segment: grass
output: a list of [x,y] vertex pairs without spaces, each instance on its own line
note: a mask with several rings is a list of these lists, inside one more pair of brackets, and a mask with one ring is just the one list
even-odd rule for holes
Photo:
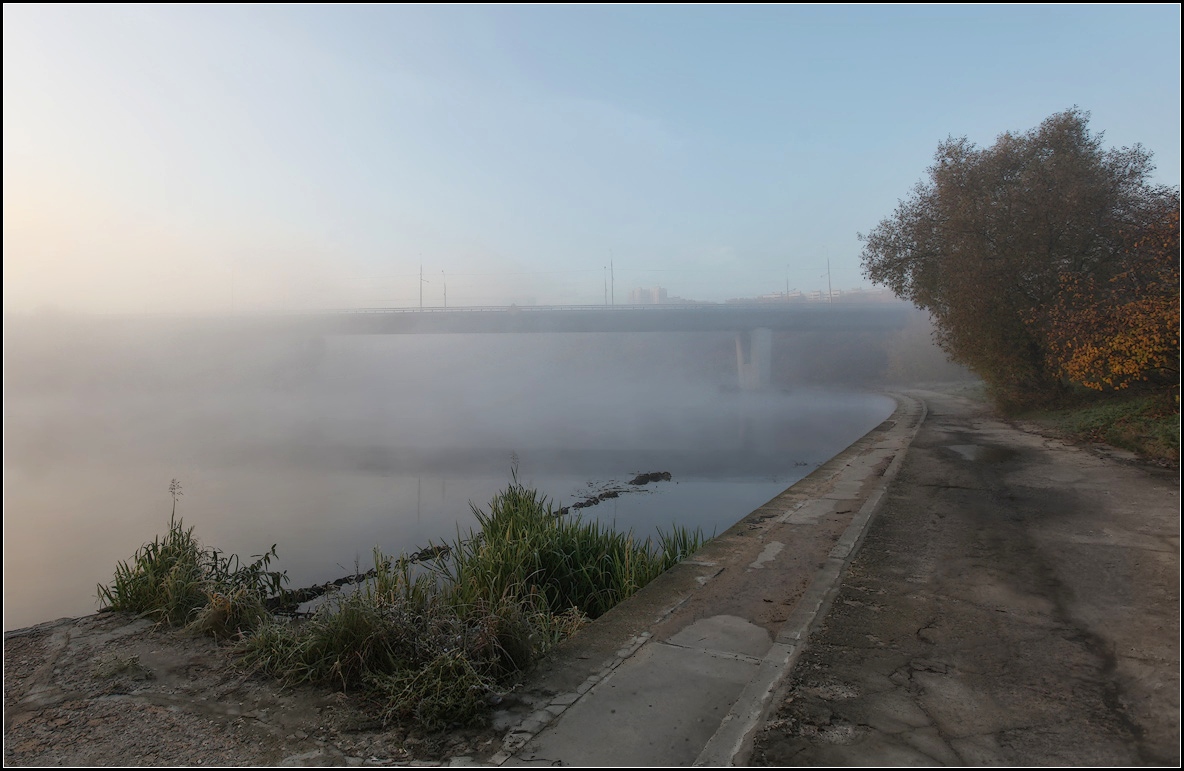
[[[1051,407],[1004,412],[1011,417],[1038,423],[1052,433],[1074,442],[1103,443],[1131,451],[1143,459],[1161,466],[1174,467],[1179,465],[1180,420],[1178,391],[1166,391],[1161,388],[1141,391],[1099,392],[1079,387],[1069,391],[1058,404]],[[963,386],[946,386],[940,390],[991,404],[990,390],[982,383]]]
[[257,555],[252,563],[243,565],[236,554],[224,558],[219,551],[203,547],[195,536],[193,527],[187,528],[174,516],[164,537],[157,537],[137,550],[131,560],[118,562],[111,586],[97,586],[101,609],[136,613],[167,625],[177,626],[186,625],[219,638],[241,636],[266,620],[265,600],[281,591],[286,574],[268,570],[271,560],[276,557],[275,545],[268,554]]
[[100,609],[132,612],[171,626],[186,625],[219,638],[243,635],[269,618],[264,606],[267,598],[279,594],[287,578],[285,572],[269,570],[271,560],[277,557],[275,544],[267,554],[254,556],[251,563],[243,564],[237,555],[223,556],[219,550],[204,548],[195,536],[193,527],[186,528],[176,516],[177,499],[183,495],[179,481],[172,479],[169,488],[173,503],[168,530],[163,538],[158,536],[138,549],[130,561],[118,562],[111,586],[97,586]]
[[576,515],[559,515],[545,498],[515,481],[491,500],[488,512],[473,508],[480,529],[457,539],[450,549],[451,558],[432,562],[449,586],[449,602],[458,607],[499,597],[543,603],[553,614],[573,609],[595,619],[701,546],[701,536],[681,528],[659,535],[658,542],[636,542],[632,533],[622,533]]
[[99,586],[100,598],[107,608],[141,613],[163,622],[236,639],[247,664],[287,682],[316,684],[363,692],[378,699],[383,720],[412,723],[431,730],[481,722],[499,693],[512,687],[519,675],[555,645],[699,548],[704,540],[700,532],[679,528],[644,541],[572,515],[561,515],[546,498],[517,482],[516,469],[511,484],[492,498],[487,511],[473,507],[480,528],[456,536],[455,541],[419,551],[433,556],[417,565],[405,555],[393,559],[375,549],[373,569],[359,586],[331,593],[309,619],[282,620],[265,611],[266,600],[281,593],[285,574],[268,570],[276,548],[249,564],[202,547],[175,516],[176,490],[168,534],[139,549],[130,562],[119,562],[112,586]]
[[1175,394],[1124,394],[1091,395],[1088,399],[1080,398],[1075,402],[1058,409],[1027,413],[1020,417],[1040,423],[1058,434],[1077,441],[1106,443],[1135,453],[1144,459],[1164,466],[1179,466],[1180,426],[1179,403]]

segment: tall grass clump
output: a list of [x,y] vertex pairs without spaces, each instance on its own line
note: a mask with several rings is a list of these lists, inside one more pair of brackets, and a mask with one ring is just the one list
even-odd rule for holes
[[498,693],[511,687],[521,672],[590,619],[599,616],[702,545],[702,533],[677,527],[654,542],[557,512],[546,498],[518,483],[515,467],[512,484],[492,498],[487,512],[473,506],[479,527],[449,544],[432,545],[409,557],[391,558],[375,549],[373,570],[356,573],[357,587],[337,586],[307,619],[281,620],[267,612],[265,600],[279,594],[286,575],[267,570],[276,548],[247,565],[203,547],[175,516],[175,503],[168,533],[141,548],[129,563],[120,562],[112,587],[99,586],[100,598],[109,608],[146,614],[169,624],[185,624],[224,636],[237,632],[246,663],[292,684],[319,684],[378,696],[383,720],[413,723],[430,730],[480,722]]
[[260,628],[244,645],[245,661],[290,683],[320,683],[348,690],[357,688],[379,695],[384,703],[383,720],[411,721],[431,730],[478,721],[486,713],[491,698],[556,641],[573,631],[584,620],[571,614],[553,614],[527,598],[472,598],[466,603],[455,603],[452,588],[437,571],[417,571],[406,558],[392,560],[375,550],[373,575],[354,592],[340,592],[328,598],[309,619],[295,623],[276,621]]
[[230,637],[253,629],[270,617],[264,605],[266,599],[279,593],[287,578],[284,572],[269,570],[271,561],[277,556],[275,544],[266,554],[256,555],[253,562],[244,565],[237,555],[224,556],[220,551],[203,547],[195,536],[193,527],[186,528],[176,516],[176,500],[181,494],[180,484],[174,479],[170,485],[173,507],[167,532],[139,548],[130,561],[119,561],[112,584],[97,586],[101,609],[136,613],[166,625],[186,625],[217,637]]
[[177,625],[188,622],[196,611],[206,604],[206,595],[204,590],[201,548],[191,528],[185,528],[175,519],[171,519],[167,533],[140,547],[130,561],[120,561],[117,565],[113,582],[110,586],[98,585],[102,608],[141,614],[166,624]]
[[677,527],[653,544],[579,518],[559,515],[547,499],[518,483],[515,469],[512,483],[492,498],[487,511],[472,507],[479,526],[452,542],[421,551],[433,556],[417,567],[406,556],[391,560],[376,549],[370,577],[355,591],[333,594],[309,619],[298,623],[273,622],[260,628],[245,644],[246,660],[290,683],[318,683],[373,693],[383,701],[383,720],[412,722],[430,730],[482,721],[495,694],[510,687],[521,672],[590,619],[599,616],[696,549],[704,541],[700,532]]
[[574,609],[592,619],[601,615],[701,546],[702,534],[677,527],[670,533],[660,533],[658,542],[636,540],[631,532],[621,533],[595,521],[585,521],[578,515],[559,515],[548,500],[518,482],[515,473],[513,482],[491,500],[488,512],[472,507],[480,528],[457,540],[450,550],[452,559],[435,563],[451,587],[449,601],[460,607],[493,597],[541,602],[554,614]]

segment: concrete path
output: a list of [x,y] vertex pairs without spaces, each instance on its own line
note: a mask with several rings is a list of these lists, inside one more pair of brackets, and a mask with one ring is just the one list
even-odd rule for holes
[[776,713],[758,738],[752,763],[772,765],[1161,765],[1180,766],[1180,526],[1178,473],[1138,467],[1126,455],[1073,447],[1003,424],[977,405],[948,395],[927,393],[929,413],[833,607],[778,699]]
[[726,765],[747,752],[776,687],[800,653],[811,628],[834,595],[840,578],[924,414],[922,401],[903,396],[895,415],[860,441],[711,542],[691,560],[675,568],[574,638],[528,683],[523,700],[498,717],[511,730],[494,763],[510,765]]
[[565,645],[529,682],[521,699],[498,716],[510,731],[493,764],[632,766],[658,765],[1179,764],[1179,481],[1175,472],[1158,473],[1009,427],[972,400],[928,392],[903,395],[892,419],[747,518]]

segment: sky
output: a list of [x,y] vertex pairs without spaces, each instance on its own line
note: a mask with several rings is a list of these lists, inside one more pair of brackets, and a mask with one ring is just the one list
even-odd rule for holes
[[1110,146],[1141,144],[1155,155],[1156,183],[1180,185],[1180,7],[1176,5],[392,6],[61,6],[3,5],[4,304],[6,312],[211,313],[334,308],[622,303],[634,288],[662,286],[672,296],[713,302],[793,290],[874,288],[861,274],[859,233],[871,231],[923,177],[940,141],[963,136],[982,147],[1076,105]]

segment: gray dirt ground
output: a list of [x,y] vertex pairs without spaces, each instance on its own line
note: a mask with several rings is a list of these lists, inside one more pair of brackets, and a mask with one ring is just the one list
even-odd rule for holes
[[155,628],[149,623],[123,614],[107,613],[46,624],[6,636],[4,644],[5,765],[158,766],[388,765],[394,763],[488,753],[498,741],[495,732],[460,732],[424,738],[385,728],[371,716],[374,708],[355,696],[309,688],[283,689],[272,680],[239,671],[228,649],[216,646],[209,638]]

